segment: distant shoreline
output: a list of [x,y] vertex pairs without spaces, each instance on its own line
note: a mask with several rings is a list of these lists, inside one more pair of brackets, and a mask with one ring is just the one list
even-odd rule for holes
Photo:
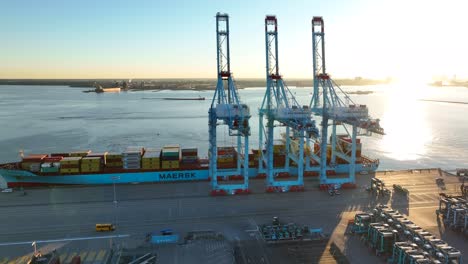
[[[105,87],[115,87],[116,83],[123,85],[127,85],[128,90],[140,91],[149,90],[193,90],[197,91],[204,90],[214,90],[216,86],[216,79],[133,79],[130,83],[128,80],[116,79],[112,80],[108,79],[88,79],[84,80],[70,79],[0,79],[0,85],[34,85],[63,86],[67,86],[75,88],[94,88],[95,82]],[[386,84],[390,82],[389,80],[378,80],[357,78],[355,79],[339,79],[334,81],[339,85],[365,86],[369,85]],[[235,82],[238,89],[253,87],[265,87],[266,83],[264,79],[236,79]],[[288,86],[303,87],[309,87],[313,86],[313,79],[289,79],[284,81]]]
[[458,104],[468,104],[468,102],[451,101],[439,100],[434,100],[424,99],[420,99],[420,101],[430,102],[443,103]]

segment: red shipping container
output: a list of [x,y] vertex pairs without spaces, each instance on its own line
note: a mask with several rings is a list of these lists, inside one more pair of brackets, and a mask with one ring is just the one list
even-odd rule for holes
[[47,157],[42,160],[45,162],[59,162],[64,158],[61,156],[55,156],[53,157]]
[[23,157],[22,161],[25,162],[39,162],[41,161],[49,155],[46,154],[30,154],[30,155]]
[[68,157],[71,155],[68,153],[54,153],[50,154],[50,157]]

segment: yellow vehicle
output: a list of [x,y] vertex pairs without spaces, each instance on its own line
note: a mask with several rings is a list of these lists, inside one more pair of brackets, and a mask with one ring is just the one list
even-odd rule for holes
[[102,232],[113,231],[115,230],[115,226],[112,224],[109,223],[105,224],[96,224],[96,226],[95,227],[97,232]]

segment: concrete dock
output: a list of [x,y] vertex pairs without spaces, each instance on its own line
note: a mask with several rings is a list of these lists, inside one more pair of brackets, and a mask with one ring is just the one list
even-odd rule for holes
[[[303,261],[326,263],[334,263],[325,253],[329,251],[330,243],[334,242],[351,263],[385,263],[383,259],[373,256],[359,238],[346,233],[348,222],[356,212],[369,210],[379,203],[386,203],[408,216],[413,222],[443,239],[466,255],[468,248],[467,239],[460,234],[444,229],[434,212],[438,207],[438,193],[442,191],[435,180],[438,176],[444,178],[446,185],[446,193],[457,193],[461,184],[457,177],[440,174],[439,170],[412,170],[408,171],[384,172],[357,176],[358,189],[341,190],[340,196],[329,196],[327,192],[317,190],[317,178],[305,178],[306,191],[299,193],[265,193],[263,180],[251,180],[252,195],[241,196],[210,197],[208,182],[195,182],[164,184],[116,185],[117,204],[113,203],[114,197],[113,186],[63,187],[27,189],[27,196],[22,196],[17,192],[0,194],[0,263],[20,263],[33,252],[30,241],[56,240],[52,243],[38,242],[38,250],[57,250],[63,257],[62,262],[80,253],[85,263],[103,263],[110,254],[111,246],[117,244],[124,247],[132,247],[143,241],[146,233],[169,228],[182,235],[195,230],[212,230],[222,233],[235,249],[237,263],[292,263]],[[257,225],[270,222],[275,215],[285,222],[293,222],[315,228],[322,228],[330,237],[329,242],[318,245],[306,246],[300,253],[297,248],[279,249],[264,245],[256,231]],[[393,184],[399,184],[409,190],[408,198],[394,192],[390,197],[379,198],[367,192],[365,188],[374,176],[383,180],[390,190]],[[95,223],[116,222],[117,230],[112,233],[96,233],[94,229]],[[173,249],[162,249],[159,253],[166,263],[182,263]],[[121,236],[121,238],[95,238],[108,235]]]

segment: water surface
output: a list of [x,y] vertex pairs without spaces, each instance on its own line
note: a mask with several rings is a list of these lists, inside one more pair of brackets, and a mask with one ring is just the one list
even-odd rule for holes
[[[208,111],[214,91],[144,91],[98,94],[81,92],[86,89],[58,86],[0,86],[0,162],[15,161],[19,159],[18,152],[23,149],[25,153],[45,153],[89,149],[96,152],[105,151],[121,151],[127,146],[161,147],[167,144],[180,144],[184,147],[198,147],[201,156],[206,156],[208,145]],[[468,103],[468,88],[460,87],[432,87],[424,85],[407,87],[401,84],[352,87],[342,87],[345,91],[372,90],[372,94],[350,96],[357,103],[369,105],[371,116],[379,117],[387,135],[382,137],[363,137],[363,150],[366,155],[380,159],[381,163],[380,169],[398,169],[428,167],[441,167],[445,169],[468,166],[468,104],[441,103],[423,100],[453,101]],[[258,148],[258,111],[264,94],[265,88],[250,88],[240,90],[241,99],[250,106],[252,115],[251,123],[252,129],[251,143],[252,147]],[[309,104],[312,88],[299,88],[291,87],[292,92],[301,104]],[[234,144],[235,140],[229,136],[225,129],[220,128],[218,135],[219,143],[225,145]],[[206,97],[206,101],[173,101],[161,100],[162,97],[199,97]]]

